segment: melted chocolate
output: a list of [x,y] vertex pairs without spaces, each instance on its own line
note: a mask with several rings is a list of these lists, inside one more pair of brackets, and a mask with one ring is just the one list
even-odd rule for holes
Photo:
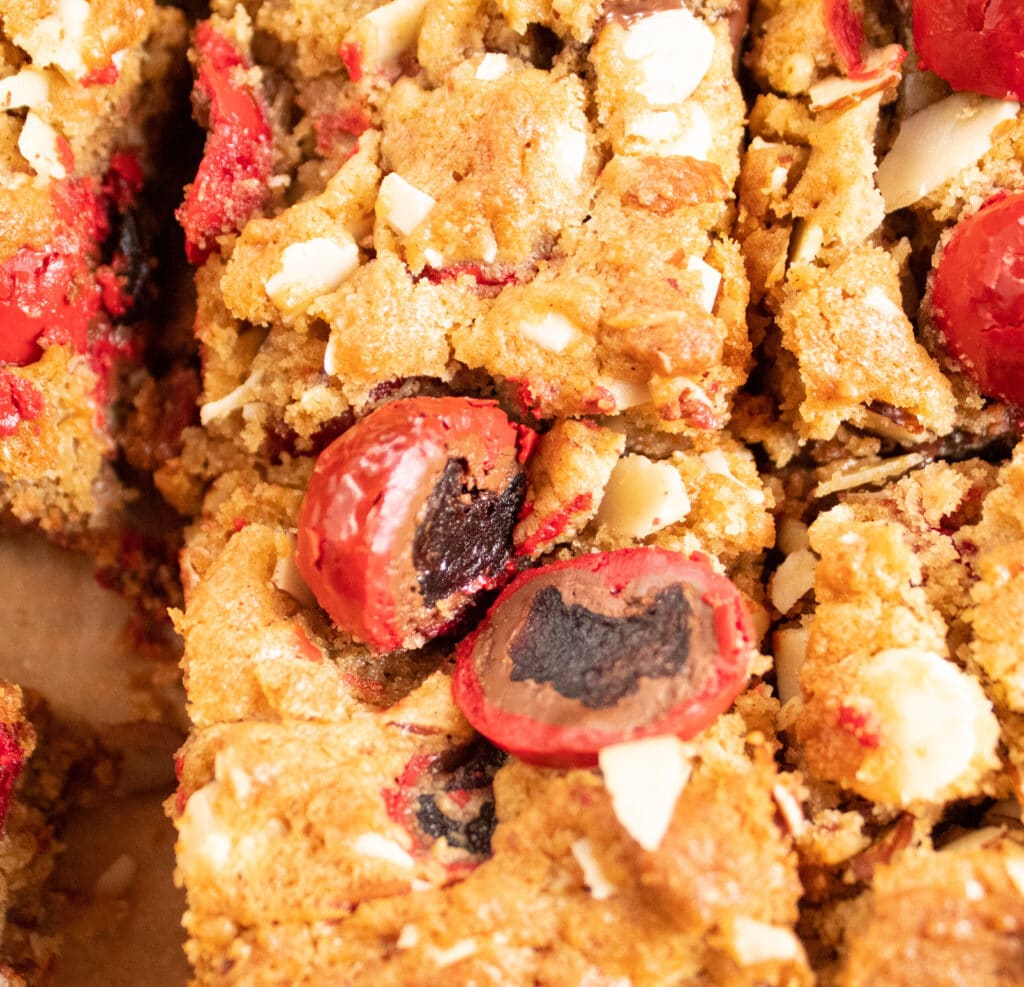
[[558,589],[550,585],[538,593],[531,602],[529,613],[509,647],[513,681],[529,680],[552,686],[561,695],[594,710],[610,707],[637,691],[640,677],[665,678],[676,676],[685,670],[690,654],[690,606],[679,585],[663,589],[640,611],[621,617],[607,616],[575,603],[567,607]]
[[449,460],[427,503],[423,520],[417,528],[413,544],[413,562],[425,606],[432,607],[473,583],[481,576],[495,577],[502,572],[511,554],[512,532],[524,495],[525,481],[522,473],[517,474],[507,488],[499,494],[488,491],[467,490],[467,467],[464,460]]
[[636,21],[659,12],[680,9],[682,5],[681,0],[610,0],[605,5],[600,20],[605,24],[616,22],[627,28]]
[[[450,847],[464,851],[476,858],[484,858],[490,855],[491,836],[497,823],[492,788],[494,774],[507,759],[507,754],[481,736],[470,742],[453,748],[441,755],[414,783],[415,794],[410,803],[410,824],[424,848],[443,837]],[[462,798],[444,800],[450,811],[443,811],[437,801],[448,793],[458,793]]]

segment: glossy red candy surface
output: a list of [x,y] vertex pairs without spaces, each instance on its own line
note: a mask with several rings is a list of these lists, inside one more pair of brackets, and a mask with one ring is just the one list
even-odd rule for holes
[[936,73],[956,90],[970,91],[998,98],[1019,100],[1024,98],[1024,5],[1018,0],[913,0],[913,33],[920,66]]
[[420,397],[395,401],[381,406],[338,438],[320,455],[300,512],[297,559],[301,574],[336,625],[375,648],[385,650],[418,645],[449,628],[479,591],[503,583],[512,549],[512,530],[521,505],[525,486],[520,453],[533,433],[510,422],[494,402],[473,399]]
[[939,256],[931,286],[934,319],[949,352],[984,395],[1024,406],[1024,191],[997,197],[958,224]]
[[195,178],[177,215],[186,235],[186,252],[191,263],[200,264],[216,249],[215,237],[238,231],[266,198],[273,162],[272,135],[262,97],[248,82],[244,73],[251,66],[231,41],[213,29],[209,22],[203,22],[196,28],[195,45],[198,57],[196,91],[209,107],[209,130],[203,156]]

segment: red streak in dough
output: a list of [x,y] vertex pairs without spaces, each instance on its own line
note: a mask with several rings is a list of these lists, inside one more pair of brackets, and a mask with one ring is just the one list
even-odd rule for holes
[[209,130],[203,156],[195,179],[176,215],[186,234],[186,254],[192,264],[201,264],[216,248],[216,237],[237,231],[266,200],[273,163],[272,134],[263,100],[246,76],[250,64],[229,40],[213,29],[208,21],[197,27],[195,41],[198,60],[196,91],[209,105]]

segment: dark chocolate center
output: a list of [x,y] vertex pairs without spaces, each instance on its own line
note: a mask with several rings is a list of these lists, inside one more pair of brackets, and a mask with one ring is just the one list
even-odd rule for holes
[[566,605],[559,590],[551,585],[536,593],[524,622],[509,645],[513,682],[527,679],[550,685],[562,695],[592,709],[609,708],[637,691],[640,677],[665,678],[680,674],[686,666],[690,651],[690,606],[679,585],[665,588],[637,613],[618,618],[594,612],[578,604]]
[[525,480],[520,472],[502,493],[468,489],[466,462],[452,459],[447,464],[442,475],[428,499],[423,520],[416,530],[413,545],[413,563],[426,607],[430,607],[472,584],[479,576],[494,577],[502,572],[511,554],[512,532],[524,495]]

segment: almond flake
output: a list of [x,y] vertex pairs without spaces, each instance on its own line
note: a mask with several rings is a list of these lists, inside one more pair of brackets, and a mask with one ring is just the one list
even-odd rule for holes
[[678,470],[669,463],[653,461],[642,455],[633,454],[621,457],[612,472],[596,515],[597,523],[606,527],[616,535],[641,539],[684,518],[690,511],[690,501]]
[[977,163],[991,149],[993,133],[999,124],[1016,117],[1020,109],[1019,102],[999,100],[963,92],[954,94],[929,106],[905,120],[890,150],[877,169],[876,184],[884,199],[887,211],[891,212],[911,205],[946,183],[963,170]]
[[677,801],[692,772],[693,748],[673,736],[661,736],[613,745],[602,749],[599,754],[599,763],[616,817],[629,834],[646,850],[653,851],[659,847],[669,827]]

